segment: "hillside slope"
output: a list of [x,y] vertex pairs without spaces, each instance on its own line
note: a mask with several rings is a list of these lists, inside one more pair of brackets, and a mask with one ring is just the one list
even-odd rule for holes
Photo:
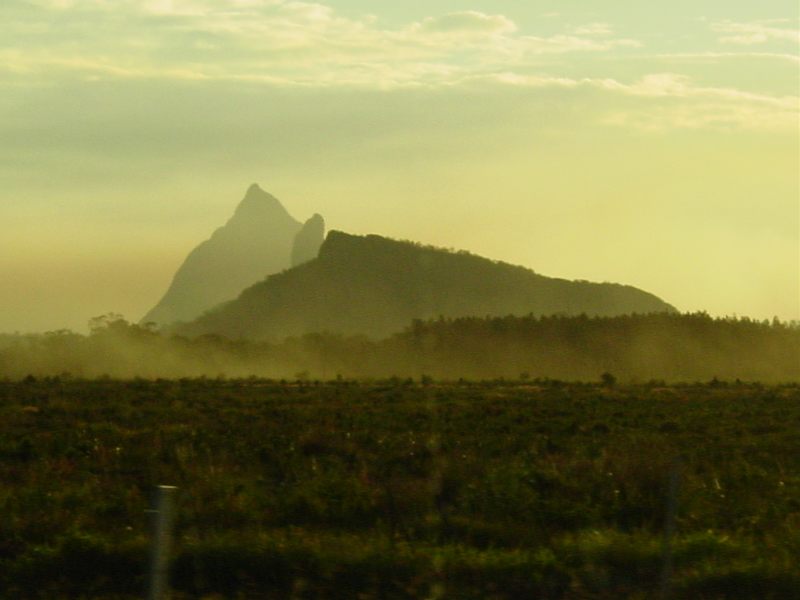
[[675,308],[653,295],[629,286],[570,281],[542,276],[526,268],[500,263],[466,253],[458,253],[396,241],[373,235],[361,237],[332,230],[322,246],[316,259],[271,277],[247,289],[236,299],[179,328],[179,332],[186,335],[217,334],[235,338],[275,339],[312,332],[330,331],[339,333],[384,336],[404,328],[414,319],[467,316],[549,314],[610,316],[631,313],[674,312]]

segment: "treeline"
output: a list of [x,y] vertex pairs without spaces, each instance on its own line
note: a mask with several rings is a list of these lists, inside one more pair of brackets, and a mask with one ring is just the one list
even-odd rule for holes
[[327,333],[308,334],[271,343],[209,335],[192,338],[161,333],[151,328],[129,323],[116,314],[94,319],[88,336],[64,330],[37,335],[0,335],[0,377],[13,379],[32,376],[115,377],[258,377],[326,380],[338,377],[429,377],[437,379],[528,379],[597,380],[604,372],[621,381],[705,381],[709,380],[783,382],[800,381],[800,326],[796,323],[757,321],[746,318],[713,318],[705,314],[662,314],[610,317],[518,317],[417,320],[400,333],[380,340]]

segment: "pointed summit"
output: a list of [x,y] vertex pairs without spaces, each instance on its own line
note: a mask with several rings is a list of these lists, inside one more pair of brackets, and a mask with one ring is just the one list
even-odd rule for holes
[[253,183],[248,188],[244,197],[240,203],[240,206],[244,204],[250,204],[275,202],[279,203],[276,198],[261,188],[258,183]]
[[237,207],[229,223],[243,219],[269,219],[294,220],[285,208],[277,198],[262,189],[257,183],[253,183],[248,189],[244,197]]
[[307,262],[316,258],[323,243],[325,232],[325,223],[323,217],[318,214],[314,214],[311,218],[307,220],[295,238],[292,250],[291,261],[292,267]]
[[217,304],[236,298],[241,291],[268,276],[289,268],[296,237],[303,226],[288,213],[279,200],[254,183],[250,187],[227,223],[215,231],[211,237],[193,250],[176,273],[170,286],[163,298],[142,320],[164,325],[178,321],[190,321]]

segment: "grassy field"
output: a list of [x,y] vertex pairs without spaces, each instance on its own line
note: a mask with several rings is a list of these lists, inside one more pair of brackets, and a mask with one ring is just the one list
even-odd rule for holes
[[658,598],[663,562],[669,478],[678,476],[670,585],[672,598],[800,599],[800,387],[716,382],[686,386],[571,384],[551,381],[464,383],[394,381],[279,382],[262,380],[90,381],[29,378],[0,384],[0,598],[137,598],[146,584],[149,497],[155,484],[178,485],[176,536],[171,573],[174,598],[448,598],[459,599],[552,598],[583,599]]

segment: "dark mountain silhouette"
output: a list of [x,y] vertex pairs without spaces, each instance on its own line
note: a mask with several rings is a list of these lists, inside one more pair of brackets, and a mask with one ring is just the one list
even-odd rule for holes
[[291,264],[293,267],[309,261],[317,257],[320,248],[324,241],[325,222],[322,216],[315,214],[306,222],[296,236],[294,242],[291,255]]
[[[177,271],[167,292],[157,305],[147,313],[141,322],[153,322],[163,325],[179,321],[189,321],[222,302],[233,299],[246,288],[270,275],[290,267],[294,247],[299,245],[301,256],[308,256],[314,237],[307,231],[299,243],[294,238],[305,228],[292,217],[275,197],[252,184],[230,220],[207,240],[192,250],[181,267]],[[305,225],[314,232],[318,231],[321,218],[315,214],[313,226]]]
[[402,330],[414,319],[467,316],[549,314],[610,316],[633,313],[675,312],[674,308],[653,295],[629,286],[570,281],[546,277],[525,268],[497,262],[463,252],[456,253],[406,242],[395,241],[374,235],[363,237],[332,231],[323,244],[316,259],[271,277],[247,289],[236,299],[179,328],[179,332],[188,335],[216,334],[237,338],[257,338],[272,339],[321,331],[382,336]]

